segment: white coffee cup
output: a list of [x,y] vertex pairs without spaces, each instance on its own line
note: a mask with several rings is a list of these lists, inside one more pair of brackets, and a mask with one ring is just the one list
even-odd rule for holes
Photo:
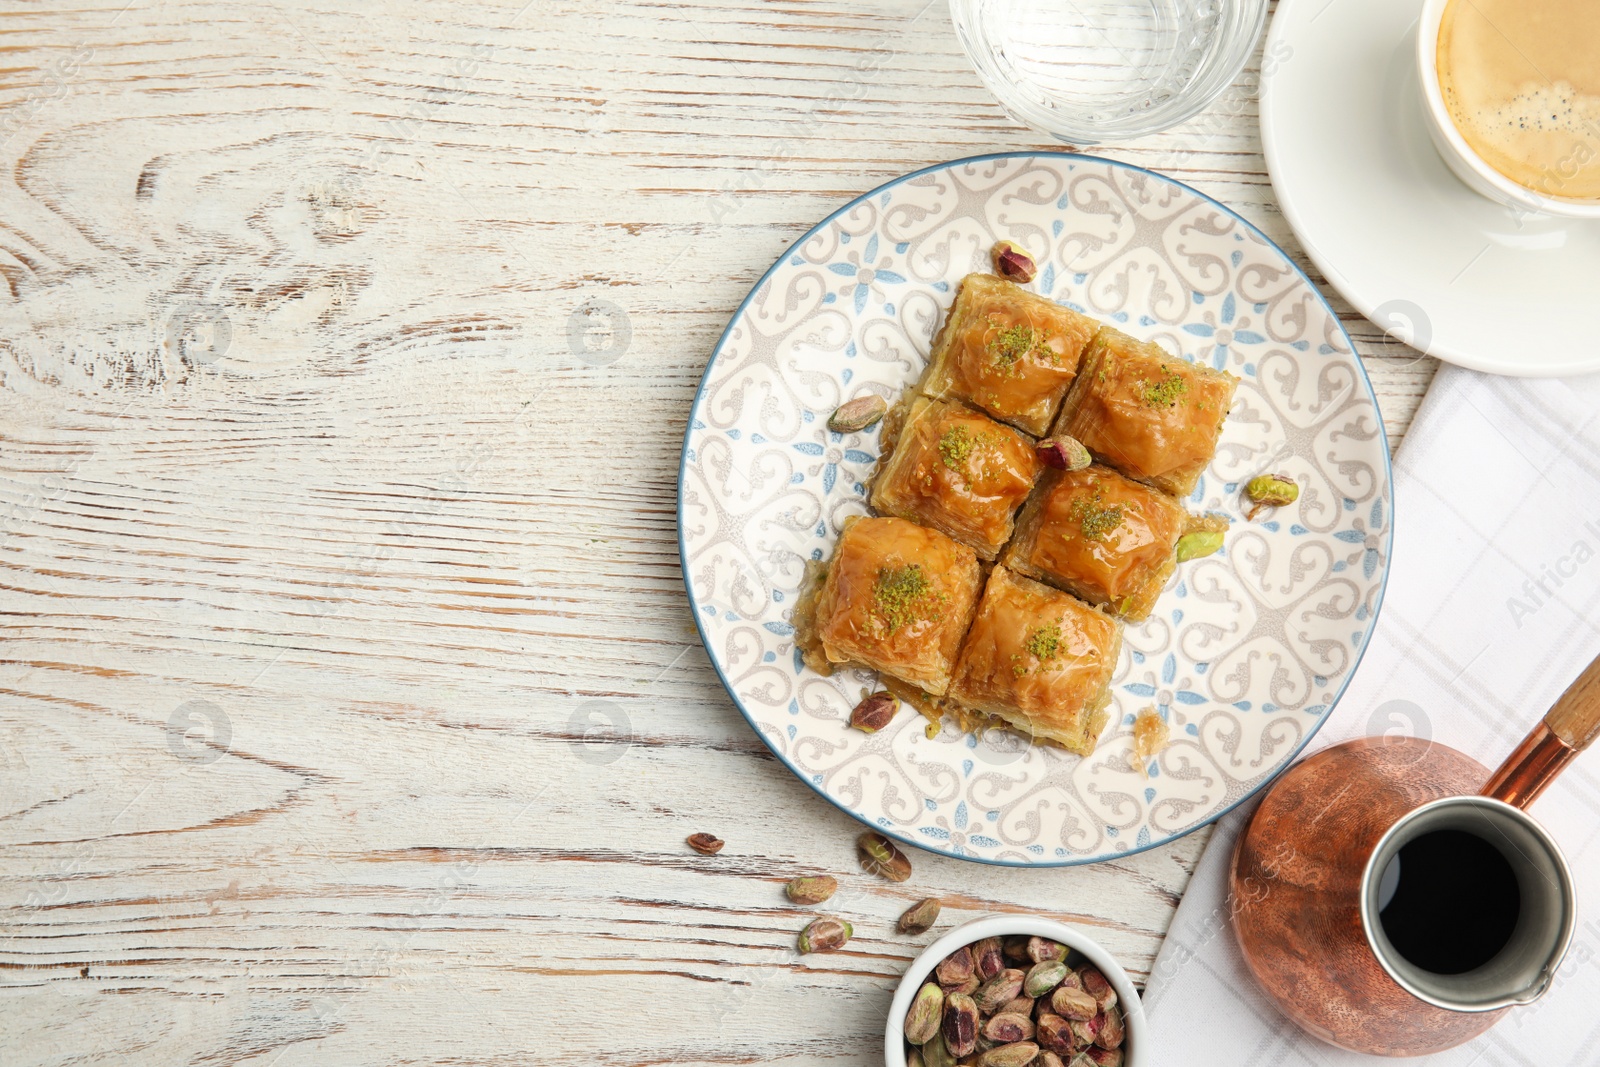
[[1436,149],[1450,169],[1471,189],[1488,198],[1519,212],[1583,219],[1600,219],[1600,201],[1570,199],[1545,195],[1511,180],[1496,170],[1475,153],[1457,128],[1445,104],[1438,77],[1437,60],[1439,33],[1445,9],[1452,0],[1424,0],[1417,32],[1417,61],[1429,130]]

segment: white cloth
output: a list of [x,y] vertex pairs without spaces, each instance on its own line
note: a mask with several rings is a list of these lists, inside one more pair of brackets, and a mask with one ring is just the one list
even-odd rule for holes
[[[1350,686],[1308,751],[1367,734],[1409,732],[1457,748],[1493,769],[1600,650],[1600,376],[1559,381],[1498,378],[1444,366],[1436,378],[1395,459],[1394,550],[1387,592],[1369,648]],[[1152,1027],[1155,1067],[1268,1067],[1379,1062],[1334,1048],[1303,1033],[1262,994],[1243,963],[1227,916],[1226,881],[1233,844],[1254,805],[1221,821],[1201,860],[1151,972],[1144,999]],[[1574,870],[1579,902],[1574,942],[1552,990],[1536,1004],[1512,1012],[1483,1036],[1457,1050],[1405,1062],[1440,1067],[1600,1064],[1600,746],[1580,756],[1530,810],[1558,839]]]

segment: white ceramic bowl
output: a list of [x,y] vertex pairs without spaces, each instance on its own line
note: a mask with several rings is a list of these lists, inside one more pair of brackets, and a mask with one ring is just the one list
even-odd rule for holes
[[1424,98],[1424,112],[1434,145],[1447,166],[1472,190],[1516,211],[1583,219],[1600,219],[1600,203],[1543,195],[1507,178],[1476,154],[1458,130],[1445,105],[1437,74],[1438,37],[1444,11],[1451,0],[1424,0],[1417,28],[1416,54],[1419,78]]
[[1068,961],[1075,966],[1086,961],[1099,969],[1116,991],[1125,1022],[1124,1067],[1146,1067],[1153,1062],[1147,1043],[1147,1023],[1136,988],[1118,962],[1092,938],[1073,926],[1039,916],[995,914],[969,920],[934,941],[913,961],[901,979],[890,1008],[885,1029],[885,1067],[906,1067],[904,1020],[913,998],[940,961],[961,947],[984,938],[1014,935],[1035,935],[1058,941],[1072,950]]

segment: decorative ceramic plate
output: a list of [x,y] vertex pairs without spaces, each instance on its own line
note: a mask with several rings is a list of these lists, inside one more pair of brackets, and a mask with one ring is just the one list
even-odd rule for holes
[[[1161,844],[1222,816],[1286,766],[1326,719],[1357,666],[1381,602],[1389,556],[1392,491],[1387,443],[1369,381],[1333,310],[1281,250],[1224,206],[1164,176],[1104,159],[1063,153],[980,156],[909,174],[846,205],[803,237],[758,282],[719,340],[690,413],[679,483],[680,549],[688,594],[703,641],[730,695],[763,741],[805,783],[867,824],[920,848],[986,862],[1037,867],[1097,861]],[[1113,686],[1114,714],[1090,758],[1028,744],[1010,732],[963,733],[949,722],[930,740],[922,717],[905,707],[888,728],[871,735],[847,728],[848,713],[874,679],[867,671],[822,676],[802,666],[789,617],[808,561],[827,558],[845,518],[867,512],[867,484],[878,458],[879,428],[840,436],[824,426],[840,402],[869,390],[892,400],[920,377],[936,330],[963,275],[988,268],[988,250],[1002,237],[1027,248],[1041,268],[1031,288],[1195,361],[1230,370],[1242,380],[1215,459],[1186,505],[1234,519],[1222,553],[1183,565],[1146,623],[1128,627]],[[1288,473],[1304,487],[1296,504],[1248,523],[1241,514],[1240,483],[1264,471]],[[1132,717],[1151,704],[1168,720],[1172,742],[1144,766],[1132,755]]]

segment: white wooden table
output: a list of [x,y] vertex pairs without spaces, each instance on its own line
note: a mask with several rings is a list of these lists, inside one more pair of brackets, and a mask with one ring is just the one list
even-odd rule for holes
[[[675,538],[675,477],[686,411],[715,338],[748,288],[791,241],[838,204],[906,170],[973,153],[1044,146],[1005,117],[964,62],[940,0],[713,0],[697,5],[579,0],[436,0],[335,5],[293,0],[94,0],[65,12],[17,3],[0,12],[0,508],[0,613],[0,1060],[7,1064],[873,1064],[894,976],[926,940],[894,936],[892,918],[922,894],[945,899],[945,922],[995,909],[1044,910],[1086,925],[1142,979],[1206,836],[1092,868],[1018,873],[916,854],[913,881],[895,887],[853,869],[854,824],[782,770],[740,718],[709,668],[684,605]],[[1165,171],[1232,205],[1304,261],[1276,206],[1259,151],[1252,68],[1210,113],[1186,127],[1107,154]],[[1435,368],[1343,307],[1397,442]],[[835,872],[844,883],[830,908],[857,925],[847,952],[798,958],[793,937],[807,919],[778,889],[801,872]],[[715,859],[691,854],[683,838],[704,829],[729,841]]]

